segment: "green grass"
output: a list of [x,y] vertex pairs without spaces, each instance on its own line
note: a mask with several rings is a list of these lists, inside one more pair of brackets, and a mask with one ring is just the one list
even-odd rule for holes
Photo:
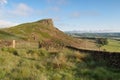
[[[35,37],[36,35],[37,39],[51,38],[49,37],[51,37],[50,34],[52,34],[54,31],[53,32],[49,34],[49,31],[51,31],[49,27],[40,23],[32,22],[34,23],[27,23],[23,24],[13,27],[2,29],[1,30],[0,34],[0,38],[5,39],[3,38],[4,36],[2,35],[6,35],[10,38],[15,39],[17,38],[18,40],[20,36],[22,38],[29,39],[27,38],[31,39],[33,37],[30,37],[34,34]],[[23,40],[25,39],[21,39]]]
[[[32,41],[33,40],[32,35],[33,34],[36,36],[39,41],[51,39],[55,40],[55,43],[58,44],[67,44],[80,45],[79,42],[77,43],[76,39],[69,37],[62,32],[52,27],[52,28],[46,25],[44,25],[38,22],[33,22],[35,23],[28,23],[20,25],[6,29],[2,29],[0,32],[0,38],[3,39],[17,39],[16,42],[16,49],[15,49],[8,47],[4,47],[0,48],[0,80],[119,80],[120,78],[120,73],[118,70],[117,72],[115,68],[109,68],[101,59],[101,62],[95,61],[91,55],[85,53],[81,53],[77,51],[70,50],[66,48],[57,48],[51,47],[47,50],[44,48],[42,48],[38,49],[38,42]],[[117,42],[113,40],[109,40],[109,44],[105,47],[104,45],[104,47],[113,51],[113,50],[117,51],[120,43]],[[21,41],[25,39],[32,39],[29,41]],[[92,44],[90,45],[94,45],[96,44]],[[89,47],[93,47],[95,46],[91,46]],[[111,47],[112,49],[109,48]]]
[[[44,48],[38,49],[26,49],[20,48],[22,49],[16,49],[4,47],[0,51],[0,79],[3,80],[119,80],[120,78],[120,72],[118,71],[116,72],[112,70],[105,66],[105,64],[101,62],[101,63],[98,62],[93,60],[92,56],[89,55],[84,53],[81,53],[77,51],[73,51],[65,48],[61,49],[50,49],[49,51]],[[17,56],[16,54],[17,52]]]
[[120,41],[109,39],[108,41],[108,45],[103,46],[102,49],[105,49],[107,51],[116,52],[120,52]]
[[41,20],[36,22],[26,23],[22,24],[8,28],[0,29],[0,39],[5,40],[14,40],[12,39],[19,41],[17,40],[23,41],[21,40],[26,41],[30,41],[28,42],[33,41],[37,41],[35,42],[40,41],[56,40],[61,41],[60,43],[64,43],[67,44],[69,43],[71,45],[79,46],[79,41],[67,35],[63,32],[56,28],[54,26],[51,20],[50,23],[51,24],[53,25],[49,25],[48,22],[49,21]]

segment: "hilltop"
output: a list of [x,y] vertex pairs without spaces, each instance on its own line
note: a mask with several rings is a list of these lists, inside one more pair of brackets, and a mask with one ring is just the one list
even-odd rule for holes
[[32,41],[43,41],[52,40],[60,43],[72,45],[76,45],[77,47],[78,42],[77,40],[69,36],[55,27],[53,22],[52,19],[42,19],[44,20],[39,20],[34,22],[21,24],[19,25],[8,28],[0,29],[0,39],[7,40],[13,40],[13,39],[17,40]]

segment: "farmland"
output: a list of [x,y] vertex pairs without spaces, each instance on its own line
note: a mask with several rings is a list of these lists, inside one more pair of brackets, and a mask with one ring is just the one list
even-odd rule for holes
[[115,52],[120,52],[120,41],[116,40],[109,39],[108,41],[108,45],[103,46],[102,49],[105,49],[106,51]]

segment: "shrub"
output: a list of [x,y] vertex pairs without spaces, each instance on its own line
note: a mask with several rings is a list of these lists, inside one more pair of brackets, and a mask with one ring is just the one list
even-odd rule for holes
[[108,43],[108,42],[107,38],[97,38],[96,41],[97,43],[103,45],[107,45]]

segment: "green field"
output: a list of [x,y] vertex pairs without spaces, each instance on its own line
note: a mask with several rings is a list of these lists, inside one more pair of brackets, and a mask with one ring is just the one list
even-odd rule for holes
[[115,52],[120,52],[120,41],[116,40],[108,39],[108,45],[103,46],[102,49],[105,49],[106,51]]
[[120,40],[108,39],[108,44],[103,46],[99,48],[97,45],[96,41],[95,40],[85,39],[80,40],[82,41],[80,45],[82,46],[80,48],[91,50],[99,50],[100,49],[102,51],[117,52],[120,52]]

